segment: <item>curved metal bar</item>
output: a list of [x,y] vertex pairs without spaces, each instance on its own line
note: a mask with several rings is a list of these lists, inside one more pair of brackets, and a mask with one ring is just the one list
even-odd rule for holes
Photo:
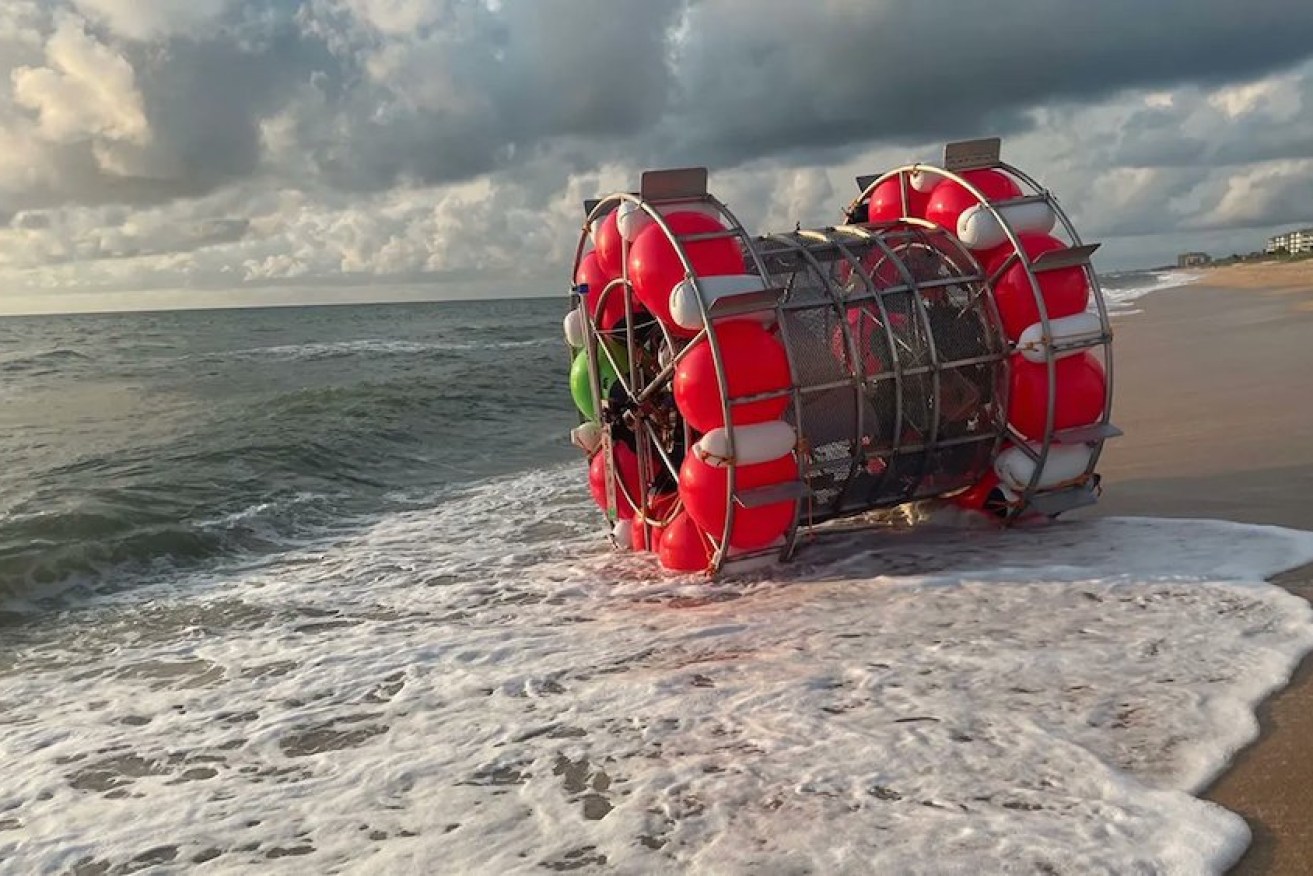
[[[600,347],[610,360],[617,377],[620,372],[604,342],[600,343],[602,333],[587,305],[586,296],[581,296],[581,302],[587,334],[586,344],[590,389],[592,395],[594,416],[600,425],[602,399],[598,353]],[[599,451],[607,453],[605,485],[606,511],[613,512],[619,520],[619,511],[615,497],[614,454],[609,430],[603,430],[601,447]],[[612,196],[599,201],[586,217],[577,246],[573,278],[577,278],[579,265],[584,255],[585,244],[591,237],[591,224],[597,218],[605,215],[609,210],[602,209],[616,199]],[[599,294],[599,304],[608,291],[611,284]]]
[[[596,309],[602,313],[609,296],[620,286],[626,299],[626,341],[630,368],[622,370],[606,344],[597,340],[610,340],[610,332],[603,332],[587,310],[586,301],[580,302],[589,332],[589,368],[594,397],[595,413],[600,421],[601,409],[600,376],[598,349],[605,356],[623,389],[636,406],[650,398],[661,385],[668,381],[673,370],[664,371],[640,392],[637,386],[637,360],[633,338],[634,318],[632,302],[633,290],[628,275],[628,241],[622,237],[622,276],[611,280],[598,296]],[[636,509],[646,510],[646,487],[654,478],[644,471],[645,450],[656,448],[663,464],[674,479],[678,479],[678,471],[659,443],[645,420],[638,420],[633,425],[643,495],[635,503],[620,486]],[[576,249],[574,277],[577,273],[593,221],[606,215],[626,200],[642,204],[641,199],[626,193],[614,193],[598,201],[585,219]],[[607,507],[618,514],[614,494],[615,473],[613,464],[607,464]],[[667,344],[674,350],[674,341],[667,327],[654,318]],[[606,438],[611,463],[614,459],[607,432]],[[685,425],[685,447],[689,444],[689,435]]]
[[[979,297],[985,301],[989,320],[986,333],[992,353],[997,354],[997,360],[1003,362],[1004,367],[994,372],[996,380],[993,409],[995,441],[990,453],[991,461],[997,457],[1007,436],[1008,407],[1010,395],[1010,384],[1008,366],[1009,344],[995,297],[992,293],[993,285],[997,278],[985,277],[982,266],[972,251],[967,248],[956,235],[948,233],[932,223],[925,222],[955,247],[959,256],[965,259],[970,268],[981,278],[978,282],[980,286]],[[966,271],[963,266],[954,264],[959,271]],[[934,168],[922,168],[934,172]]]
[[[785,360],[789,367],[789,392],[793,405],[793,420],[800,442],[802,429],[802,398],[798,390],[798,377],[797,366],[793,359],[793,347],[789,344],[788,327],[785,323],[784,314],[777,301],[775,307],[775,320],[783,340]],[[757,276],[764,286],[771,284],[771,276],[765,268],[765,264],[752,239],[743,229],[743,225],[726,205],[711,197],[731,228],[740,232],[743,250],[750,259]],[[798,532],[802,519],[802,504],[807,499],[799,498],[793,502],[793,518],[784,534],[784,546],[780,550],[780,559],[789,559],[797,548]],[[793,460],[798,470],[798,478],[802,479],[802,454],[794,444]],[[726,429],[732,428],[727,424]]]
[[[635,364],[630,360],[628,368],[621,368],[618,362],[610,350],[606,343],[600,343],[599,348],[604,354],[622,388],[629,396],[634,397],[634,386],[632,374]],[[617,278],[610,281],[599,296],[597,310],[603,312],[607,298],[617,286],[623,286],[626,281],[622,278]],[[606,336],[611,333],[598,329],[598,336]],[[632,339],[627,344],[627,350],[633,350]],[[627,326],[627,335],[633,336],[631,327]],[[608,336],[603,338],[604,341],[614,340]],[[625,306],[628,312],[628,300]],[[626,380],[626,374],[632,375]],[[628,299],[627,291],[624,293]]]
[[[1100,326],[1104,339],[1101,343],[1105,376],[1105,403],[1100,425],[1106,425],[1111,422],[1114,376],[1112,345],[1113,333],[1110,318],[1097,274],[1091,262],[1083,267],[1100,320]],[[1083,242],[1074,225],[1061,207],[1056,198],[1025,173],[1009,165],[1005,165],[1009,172],[1046,194],[1058,220],[1075,246],[1080,246]],[[1093,445],[1091,456],[1083,476],[1087,478],[1093,474],[1106,442],[1105,438],[1099,438]]]
[[[779,234],[767,238],[798,254],[811,269],[825,289],[828,303],[836,312],[839,324],[848,344],[850,355],[855,355],[856,349],[846,330],[846,315],[822,266],[807,247],[794,236]],[[853,465],[848,479],[852,479],[860,446],[862,402],[860,378],[855,385],[856,394],[858,431],[854,444]],[[794,382],[794,398],[800,398],[798,380],[791,367],[791,377]],[[781,331],[785,336],[787,349],[792,348],[787,339],[788,326],[781,319]],[[800,406],[797,420],[799,431],[804,426]],[[843,493],[841,489],[835,500],[836,511]],[[845,481],[845,490],[849,481]]]
[[[757,276],[765,286],[769,286],[771,277],[759,252],[735,215],[719,200],[709,195],[709,199],[717,208],[730,227],[737,232],[744,252],[749,258]],[[778,301],[774,307],[775,319],[781,333],[789,374],[795,428],[801,441],[802,417],[801,395],[799,391],[797,370],[788,336],[788,328]],[[796,549],[805,498],[801,497],[795,501],[793,518],[784,536],[785,542],[781,552],[781,559],[788,560]],[[796,444],[793,453],[800,480],[802,476],[802,455]],[[710,325],[704,308],[704,322],[709,331]],[[733,428],[727,420],[727,432]],[[734,453],[731,433],[730,450]],[[702,300],[701,292],[698,299]]]
[[[841,503],[843,495],[856,480],[859,467],[866,462],[866,453],[862,443],[866,436],[867,378],[862,362],[858,342],[848,324],[848,301],[846,297],[841,300],[836,299],[840,331],[842,332],[853,378],[856,407],[854,449],[847,479],[836,501]],[[834,230],[828,230],[824,238],[834,246],[847,265],[853,277],[861,276],[861,283],[874,295],[873,285],[853,253],[840,240]]]
[[915,496],[926,475],[931,457],[934,453],[939,433],[942,364],[939,357],[933,329],[920,287],[901,257],[890,248],[883,235],[877,235],[874,240],[883,254],[891,260],[902,279],[912,290],[909,294],[925,334],[927,351],[929,355],[933,387],[931,395],[932,410],[929,426],[930,430],[928,440],[922,442],[930,449],[924,450],[919,473],[907,495],[908,500]]
[[[630,241],[621,234],[621,276],[604,291],[604,295],[611,291],[610,286],[617,282],[622,283],[625,300],[625,331],[630,383],[624,387],[636,414],[630,426],[635,438],[639,482],[641,494],[634,507],[644,521],[648,521],[650,508],[648,500],[651,484],[656,480],[651,456],[654,449],[662,464],[674,479],[678,479],[678,472],[647,419],[639,413],[643,398],[650,394],[658,380],[639,390],[638,347],[635,341],[634,289],[629,274],[628,260]],[[616,210],[631,196],[618,192]],[[605,300],[599,299],[599,311],[605,307]],[[665,337],[669,340],[669,332],[662,326]]]
[[[719,571],[728,555],[735,514],[735,501],[737,454],[730,398],[730,389],[722,351],[709,312],[707,301],[693,264],[681,241],[659,210],[641,197],[629,195],[622,195],[637,204],[664,233],[684,269],[686,282],[690,283],[700,310],[705,334],[704,341],[708,344],[721,393],[721,407],[730,458],[730,463],[726,467],[726,517],[721,539],[716,545],[716,553],[713,558],[711,572]],[[748,244],[743,249],[751,253],[750,239],[742,227],[724,207],[708,195],[704,198],[734,222],[733,233]]]
[[[633,288],[629,278],[628,256],[630,241],[621,233],[621,274],[619,279],[623,285],[625,330],[629,379],[629,384],[625,389],[635,412],[635,420],[631,426],[634,436],[640,494],[638,502],[632,503],[637,516],[645,520],[649,509],[648,502],[649,486],[654,480],[651,470],[650,446],[655,441],[646,418],[637,415],[636,392],[638,385],[638,359],[634,333],[635,323]],[[599,299],[599,310],[604,311],[604,302]]]
[[[890,353],[895,385],[895,409],[893,430],[888,458],[892,462],[888,462],[871,492],[875,493],[884,489],[900,454],[903,430],[905,390],[905,378],[902,358],[899,354],[899,345],[893,330],[889,312],[882,290],[877,289],[867,270],[862,269],[863,282],[871,293],[879,311]],[[877,245],[875,241],[877,236],[861,226],[848,226],[854,234],[861,237],[874,249]]]
[[[1010,243],[1027,277],[1037,309],[1044,337],[1052,337],[1050,321],[1039,283],[1029,258],[1021,244],[1018,234],[985,194],[962,175],[942,168],[922,165],[909,165],[886,172],[871,183],[863,193],[866,198],[877,185],[899,173],[910,172],[914,168],[932,171],[945,179],[953,181],[969,192],[994,218]],[[1046,346],[1045,356],[1048,381],[1048,393],[1044,433],[1040,440],[1039,459],[1031,478],[1020,498],[1020,508],[1018,515],[1028,506],[1035,493],[1038,482],[1046,463],[1053,436],[1053,427],[1056,411],[1056,376],[1055,361],[1051,348]],[[1007,165],[999,163],[998,169],[1013,172]],[[1029,177],[1024,177],[1024,181],[1039,189]],[[945,229],[955,236],[956,229]],[[1033,442],[1035,436],[1024,436]],[[1011,361],[1007,365],[1010,372]],[[1040,193],[1047,195],[1041,188]],[[1054,206],[1049,196],[1050,205]]]
[[[1010,382],[1007,378],[1007,342],[995,301],[992,294],[992,284],[981,273],[978,260],[956,237],[935,224],[916,217],[905,217],[898,224],[942,235],[953,244],[959,256],[965,259],[967,267],[953,262],[953,267],[962,272],[962,276],[953,278],[951,285],[979,283],[986,302],[990,321],[986,328],[993,355],[980,361],[1003,361],[1004,369],[995,372],[994,441],[990,454],[991,459],[996,458],[1007,436],[1007,416]],[[866,237],[874,237],[868,229],[862,226],[847,226],[846,231]],[[916,373],[923,373],[923,369],[901,369],[904,376]],[[935,168],[920,163],[912,168],[937,172]],[[898,286],[885,291],[894,292],[910,288],[905,286]],[[971,272],[982,279],[972,281]],[[916,284],[921,288],[926,288],[926,284]],[[958,361],[957,365],[972,364]],[[895,447],[895,457],[900,448]],[[901,414],[901,392],[899,405]]]

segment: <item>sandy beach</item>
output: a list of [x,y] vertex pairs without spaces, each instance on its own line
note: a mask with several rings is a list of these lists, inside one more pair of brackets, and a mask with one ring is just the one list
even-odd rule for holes
[[[1101,465],[1106,493],[1093,514],[1216,518],[1313,530],[1313,392],[1306,383],[1313,372],[1313,261],[1295,263],[1236,265],[1204,270],[1195,284],[1152,294],[1135,304],[1142,312],[1115,319],[1114,422],[1127,433],[1106,445]],[[1313,860],[1313,712],[1313,660],[1306,659],[1288,686],[1265,703],[1259,715],[1263,733],[1210,788],[1208,798],[1245,817],[1255,835],[1248,852],[1231,872],[1239,874],[1304,874]],[[1313,566],[1279,575],[1276,581],[1305,598],[1313,599]]]

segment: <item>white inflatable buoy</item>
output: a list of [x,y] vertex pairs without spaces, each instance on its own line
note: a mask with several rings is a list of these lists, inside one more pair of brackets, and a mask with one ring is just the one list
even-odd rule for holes
[[651,218],[638,204],[630,201],[622,201],[617,208],[617,226],[622,238],[631,243],[635,240],[640,232],[653,222]]
[[[1092,340],[1101,336],[1103,329],[1099,315],[1095,313],[1084,312],[1049,321],[1051,343],[1061,343],[1084,339]],[[1046,362],[1046,351],[1050,345],[1045,342],[1042,323],[1036,322],[1024,330],[1018,339],[1017,350],[1027,361],[1039,364]],[[1080,353],[1082,349],[1078,348],[1053,353],[1055,360]]]
[[[797,436],[793,426],[783,421],[773,421],[752,425],[734,427],[735,457],[739,465],[751,465],[775,460],[792,452],[797,443]],[[730,459],[729,434],[723,426],[708,432],[695,444],[693,450],[698,459],[713,467],[725,467]]]
[[[708,310],[715,301],[724,297],[763,290],[766,286],[760,277],[748,274],[701,277],[697,279]],[[701,311],[698,305],[697,292],[692,282],[686,279],[673,286],[668,302],[672,320],[680,327],[691,330],[701,329],[703,323]],[[743,314],[742,318],[755,318],[767,325],[774,321],[775,314],[772,308],[757,313]]]
[[663,342],[658,351],[658,364],[661,368],[665,368],[673,359],[675,354],[673,348],[667,343]]
[[576,308],[569,311],[563,321],[563,331],[568,345],[573,349],[578,349],[584,346],[585,334],[581,310]]
[[601,444],[603,433],[601,424],[591,420],[571,429],[570,438],[572,444],[591,456],[597,451]]
[[[644,229],[653,223],[651,216],[636,203],[631,201],[622,201],[617,208],[617,226],[621,236],[625,241],[632,243]],[[657,209],[662,216],[677,212],[694,212],[706,214],[719,221],[721,217],[720,211],[710,204],[696,202],[665,207]]]
[[[957,221],[957,235],[965,246],[974,251],[988,250],[1006,243],[1009,239],[1002,226],[988,207],[982,204],[974,204],[962,212]],[[1043,201],[994,207],[1016,234],[1026,232],[1045,234],[1052,230],[1056,221],[1056,215],[1051,205]]]
[[930,193],[944,178],[938,173],[930,170],[922,169],[916,169],[911,172],[909,181],[912,188],[921,193]]
[[[1069,445],[1051,444],[1036,489],[1048,489],[1081,477],[1085,472],[1094,449],[1087,444]],[[1019,492],[1025,489],[1035,471],[1035,461],[1018,447],[1011,447],[1000,454],[995,462],[994,469],[1003,485]]]
[[632,551],[632,521],[629,519],[620,519],[613,526],[612,535],[616,549],[623,552]]

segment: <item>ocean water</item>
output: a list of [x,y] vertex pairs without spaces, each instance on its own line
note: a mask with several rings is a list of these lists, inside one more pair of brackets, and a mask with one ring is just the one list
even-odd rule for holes
[[406,508],[460,484],[570,458],[560,437],[572,424],[560,372],[569,364],[559,337],[559,303],[498,301],[474,304],[301,308],[22,318],[0,321],[0,591],[0,601],[17,600],[55,609],[68,591],[106,593],[241,555],[274,553],[360,517]]
[[1154,270],[1135,270],[1105,273],[1100,276],[1100,286],[1110,314],[1128,315],[1136,311],[1133,303],[1149,293],[1186,285],[1201,276],[1196,272],[1174,269],[1158,269]]
[[913,528],[887,519],[868,531],[819,537],[792,563],[717,582],[660,573],[651,558],[612,552],[567,432],[573,426],[557,300],[0,319],[0,763],[0,873],[254,872],[1159,873],[1222,872],[1250,840],[1242,819],[1194,796],[1257,731],[1253,710],[1313,645],[1313,609],[1262,578],[1313,559],[1313,534],[1212,521],[1072,518],[1003,532],[942,510]]

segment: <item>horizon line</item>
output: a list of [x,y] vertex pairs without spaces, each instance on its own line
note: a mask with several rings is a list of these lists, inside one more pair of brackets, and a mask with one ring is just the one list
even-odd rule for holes
[[[470,296],[456,296],[436,298],[408,298],[353,300],[332,300],[297,302],[288,301],[225,303],[153,305],[129,305],[121,307],[99,307],[53,310],[0,310],[0,318],[23,318],[69,316],[99,316],[127,314],[282,309],[328,307],[343,307],[451,304],[483,301],[492,302],[523,300],[543,300],[567,297],[562,291],[548,294],[505,295],[500,297]],[[1173,263],[1096,272],[1101,276],[1129,273],[1183,269]],[[104,295],[148,295],[161,290],[105,290]]]

